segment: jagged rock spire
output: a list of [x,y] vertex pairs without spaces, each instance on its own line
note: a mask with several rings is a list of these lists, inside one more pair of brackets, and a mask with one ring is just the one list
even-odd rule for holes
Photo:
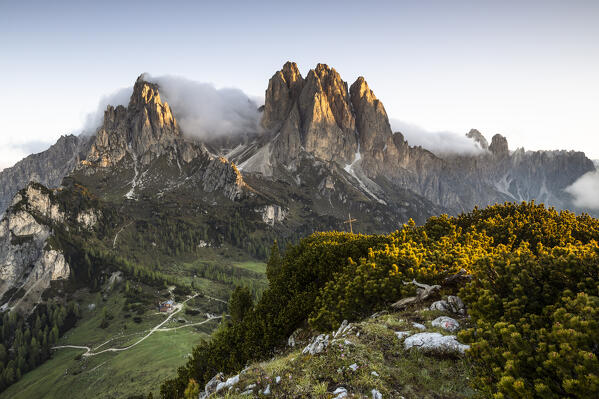
[[352,103],[356,118],[356,123],[360,138],[360,145],[365,150],[382,150],[387,143],[392,134],[387,114],[383,105],[377,98],[369,87],[365,79],[360,76],[352,85],[350,89]]
[[103,124],[97,132],[95,141],[87,158],[87,163],[98,166],[107,167],[115,164],[125,157],[127,153],[143,164],[147,164],[162,154],[167,146],[181,136],[180,130],[168,104],[161,100],[158,85],[145,80],[145,75],[141,74],[137,79],[127,108],[120,106],[108,106],[105,112]]
[[324,64],[318,64],[315,69],[310,70],[306,78],[302,78],[295,63],[287,62],[280,71],[276,72],[270,80],[266,95],[262,126],[267,130],[279,134],[275,147],[274,157],[283,159],[296,156],[301,147],[318,157],[327,160],[334,160],[340,163],[346,163],[352,160],[357,149],[357,140],[355,132],[355,119],[352,113],[347,85],[336,71]]
[[492,141],[488,148],[496,157],[503,158],[509,156],[509,151],[507,139],[503,136],[499,134],[496,134],[492,137]]
[[488,141],[487,140],[481,132],[476,129],[471,129],[466,135],[466,137],[473,139],[483,150],[487,150],[489,147]]

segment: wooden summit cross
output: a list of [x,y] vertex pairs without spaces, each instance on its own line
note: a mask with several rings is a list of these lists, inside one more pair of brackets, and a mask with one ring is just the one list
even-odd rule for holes
[[350,229],[350,233],[354,234],[353,233],[353,231],[352,222],[356,222],[358,220],[356,219],[352,219],[350,214],[347,215],[349,216],[347,221],[344,221],[345,224],[349,224]]

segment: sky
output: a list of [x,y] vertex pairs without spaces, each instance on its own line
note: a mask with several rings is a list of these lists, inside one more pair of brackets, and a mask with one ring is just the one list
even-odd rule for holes
[[217,88],[237,88],[253,97],[263,98],[269,79],[288,59],[297,62],[304,77],[319,62],[334,67],[349,84],[363,75],[391,117],[429,132],[447,131],[462,135],[475,127],[489,138],[497,132],[507,137],[511,148],[583,150],[594,160],[599,157],[599,1],[350,1],[176,1],[0,1],[0,168],[9,166],[27,154],[43,150],[63,134],[79,133],[89,113],[95,111],[102,96],[132,85],[138,75],[146,71],[154,76],[171,75],[213,85]]

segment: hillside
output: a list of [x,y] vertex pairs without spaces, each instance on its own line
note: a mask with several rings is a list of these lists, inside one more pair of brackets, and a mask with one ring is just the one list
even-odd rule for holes
[[[183,398],[185,391],[205,386],[218,372],[233,376],[253,362],[267,359],[285,352],[285,344],[298,328],[308,329],[308,336],[334,331],[344,319],[357,321],[390,305],[415,309],[425,299],[439,299],[439,295],[458,295],[465,303],[469,319],[457,336],[460,341],[471,346],[465,353],[471,372],[461,376],[461,389],[469,385],[484,396],[499,398],[595,397],[599,391],[599,361],[597,357],[599,316],[597,312],[599,280],[599,220],[558,211],[539,205],[524,203],[495,206],[454,217],[434,217],[421,227],[409,223],[391,235],[369,236],[335,233],[314,234],[288,249],[281,258],[275,248],[267,265],[269,287],[255,305],[238,291],[231,299],[230,312],[236,315],[226,327],[218,330],[210,340],[196,347],[185,367],[179,368],[177,377],[164,383],[161,390],[162,398]],[[292,355],[274,363],[283,369],[302,367],[301,375],[322,386],[318,393],[304,392],[309,398],[324,395],[342,382],[328,372],[310,376],[305,375],[319,360],[305,366]],[[421,289],[414,298],[415,282],[437,288],[439,294],[424,298],[422,293],[434,290]],[[356,385],[359,395],[378,385]],[[395,330],[409,328],[395,317]],[[411,392],[399,390],[403,397],[421,397]],[[391,385],[380,386],[390,392]]]

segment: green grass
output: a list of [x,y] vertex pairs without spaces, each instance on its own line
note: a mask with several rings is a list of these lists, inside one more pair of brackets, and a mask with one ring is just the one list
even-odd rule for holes
[[258,273],[266,274],[266,263],[257,261],[246,261],[242,262],[233,262],[234,266],[249,270]]
[[[172,375],[175,369],[184,364],[193,347],[203,339],[207,339],[220,322],[218,318],[198,326],[183,327],[170,331],[156,331],[146,339],[130,349],[120,352],[110,352],[88,357],[79,356],[86,351],[79,349],[58,349],[54,351],[52,358],[37,368],[25,374],[22,379],[0,394],[0,398],[91,398],[119,398],[141,393],[146,394],[152,391],[156,398],[161,382]],[[89,346],[93,349],[124,348],[136,342],[168,316],[156,311],[153,302],[166,296],[166,290],[157,292],[155,288],[143,286],[144,295],[151,298],[144,306],[145,312],[141,315],[125,310],[123,306],[126,300],[123,282],[104,296],[100,293],[92,293],[82,290],[77,292],[73,297],[80,305],[82,317],[59,341],[57,345]],[[195,310],[199,314],[187,314],[184,309],[171,318],[162,328],[178,327],[206,320],[206,313],[221,314],[226,310],[226,304],[197,296],[184,305]],[[103,307],[113,316],[106,328],[100,328]],[[134,315],[142,318],[140,324],[133,321]],[[95,309],[90,309],[89,304],[95,304]],[[186,323],[181,323],[178,319],[184,319]]]
[[21,381],[10,387],[0,395],[1,398],[25,399],[30,398],[120,398],[139,393],[148,394],[151,390],[157,398],[161,381],[170,376],[177,367],[184,364],[193,346],[199,343],[202,338],[207,338],[206,333],[199,333],[190,327],[173,331],[157,332],[141,343],[127,351],[116,353],[107,353],[75,361],[75,357],[84,351],[73,349],[62,349],[57,351],[51,360],[25,375]]

